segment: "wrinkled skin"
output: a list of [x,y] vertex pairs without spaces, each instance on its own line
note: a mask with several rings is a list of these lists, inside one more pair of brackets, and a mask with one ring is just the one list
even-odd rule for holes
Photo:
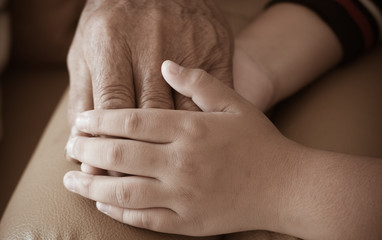
[[232,36],[229,28],[215,2],[211,0],[197,0],[193,1],[183,0],[159,1],[125,0],[88,0],[84,9],[68,56],[68,65],[70,76],[69,120],[72,124],[77,113],[87,110],[96,109],[137,108],[156,108],[194,110],[199,110],[190,100],[172,91],[161,75],[160,70],[161,63],[166,59],[170,59],[180,63],[185,66],[201,68],[232,86]]

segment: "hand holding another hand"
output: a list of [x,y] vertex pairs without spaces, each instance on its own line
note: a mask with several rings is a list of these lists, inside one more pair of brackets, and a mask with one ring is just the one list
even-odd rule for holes
[[178,92],[192,99],[204,112],[193,112],[153,109],[96,110],[83,113],[77,118],[76,127],[86,134],[108,136],[114,138],[84,137],[74,137],[68,145],[68,155],[84,163],[104,169],[123,172],[130,175],[125,177],[99,176],[74,171],[67,173],[64,179],[65,186],[70,190],[90,199],[97,201],[97,207],[103,212],[115,219],[130,225],[162,232],[201,236],[255,229],[276,229],[278,224],[274,219],[279,219],[282,197],[288,177],[288,168],[294,168],[288,156],[290,151],[296,148],[295,144],[284,138],[264,115],[231,89],[204,71],[188,69],[167,61],[162,66],[162,73],[168,83]]
[[[204,69],[232,87],[232,38],[230,29],[214,0],[200,1],[177,0],[167,1],[146,1],[136,0],[118,1],[88,0],[84,9],[68,56],[68,65],[70,76],[70,86],[68,110],[69,121],[72,126],[77,114],[87,110],[97,109],[154,108],[192,110],[200,110],[191,100],[179,94],[173,92],[160,74],[160,65],[166,59],[171,59],[190,67],[196,67]],[[92,173],[103,173],[102,169],[96,169],[88,166],[82,170]],[[78,132],[72,132],[71,137],[76,136]],[[109,172],[114,175],[117,173]]]

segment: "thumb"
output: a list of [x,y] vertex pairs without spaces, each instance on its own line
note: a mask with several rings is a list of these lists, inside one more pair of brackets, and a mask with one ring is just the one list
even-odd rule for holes
[[226,85],[204,71],[200,69],[191,69],[185,68],[171,61],[167,60],[162,65],[162,74],[167,83],[177,91],[186,96],[191,98],[195,104],[205,112],[237,112],[243,102],[239,95]]

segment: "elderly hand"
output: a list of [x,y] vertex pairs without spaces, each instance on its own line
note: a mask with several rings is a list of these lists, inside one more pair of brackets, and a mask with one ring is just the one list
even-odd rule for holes
[[292,165],[288,156],[290,152],[297,152],[295,144],[284,138],[264,115],[236,93],[202,70],[193,70],[180,67],[167,60],[161,68],[167,82],[177,91],[191,98],[204,112],[193,112],[153,109],[96,110],[82,113],[76,121],[76,127],[81,131],[94,136],[103,135],[113,138],[85,137],[72,138],[68,146],[68,154],[81,162],[105,169],[123,172],[131,176],[119,177],[92,175],[75,171],[65,174],[64,183],[69,190],[96,201],[98,209],[117,220],[133,226],[140,227],[162,232],[202,236],[256,229],[277,229],[283,193],[288,190],[287,182]]
[[159,70],[162,63],[165,59],[171,59],[184,65],[201,68],[228,84],[232,86],[232,40],[230,30],[214,1],[210,0],[204,0],[190,1],[186,0],[154,1],[130,0],[123,1],[115,0],[106,1],[102,0],[88,0],[84,9],[68,57],[68,64],[70,75],[70,86],[69,117],[72,124],[77,113],[92,109],[153,108],[197,110],[196,106],[189,100],[178,94],[173,95],[171,89],[163,79]]

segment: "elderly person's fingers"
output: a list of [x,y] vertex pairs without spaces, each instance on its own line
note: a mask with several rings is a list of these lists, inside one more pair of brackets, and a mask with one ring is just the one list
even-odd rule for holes
[[68,119],[71,127],[73,125],[76,117],[78,113],[89,110],[93,109],[93,98],[92,89],[91,74],[86,63],[81,46],[79,44],[81,41],[81,34],[76,33],[72,44],[69,51],[67,58],[67,65],[69,74],[70,86],[69,91],[68,114]]
[[91,31],[89,41],[90,41],[89,45],[84,48],[87,64],[90,70],[93,90],[94,109],[109,109],[132,108],[136,107],[135,100],[135,95],[132,70],[131,65],[130,50],[122,36],[119,36],[117,30],[110,28],[107,24],[103,25],[101,20],[101,23],[93,24],[88,31]]
[[[68,108],[68,118],[71,129],[69,140],[74,136],[86,136],[86,134],[82,133],[73,127],[75,119],[78,113],[93,109],[93,99],[91,78],[89,70],[85,62],[82,50],[79,48],[78,43],[80,36],[76,33],[75,39],[71,47],[67,57],[67,64],[69,73],[70,83],[69,93]],[[66,158],[72,162],[79,162],[71,157],[66,154]],[[96,169],[89,167],[88,170],[89,173],[97,173]]]
[[[87,65],[91,76],[93,95],[93,103],[95,109],[109,109],[132,108],[136,107],[135,100],[135,94],[132,69],[131,64],[131,56],[129,47],[124,37],[120,34],[119,30],[111,26],[112,20],[110,15],[101,15],[95,20],[88,22],[86,28],[82,30],[87,39],[83,44],[83,50]],[[89,166],[83,169],[85,169],[94,174],[102,172],[102,170],[93,168]],[[111,175],[116,176],[122,176],[123,174],[116,172],[107,172]]]
[[162,76],[160,71],[160,67],[163,61],[162,52],[161,46],[157,46],[162,42],[160,41],[157,43],[151,43],[145,48],[140,50],[139,55],[140,56],[136,56],[134,64],[134,81],[137,104],[137,108],[151,108],[170,109],[174,109],[174,102],[171,88],[164,80]]

